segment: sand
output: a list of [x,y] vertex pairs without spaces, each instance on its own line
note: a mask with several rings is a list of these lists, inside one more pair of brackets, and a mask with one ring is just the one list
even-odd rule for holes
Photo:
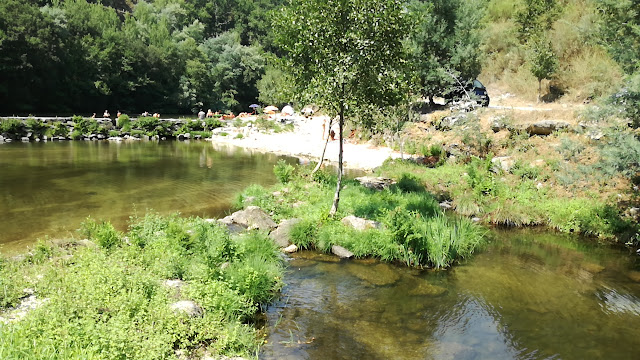
[[[270,133],[250,127],[235,128],[229,127],[220,130],[229,134],[227,136],[213,135],[211,139],[214,145],[224,144],[271,153],[296,157],[300,158],[302,162],[319,160],[322,152],[325,141],[322,137],[323,122],[329,118],[322,116],[306,118],[302,116],[294,116],[293,120],[294,132]],[[376,146],[365,143],[356,143],[350,140],[345,140],[343,155],[344,168],[359,169],[369,171],[379,166],[388,158],[399,158],[402,154],[389,148]],[[324,158],[331,163],[338,163],[339,143],[336,135],[336,140],[329,141]],[[251,122],[252,118],[244,118],[245,123]],[[237,134],[242,134],[243,138],[236,138]]]

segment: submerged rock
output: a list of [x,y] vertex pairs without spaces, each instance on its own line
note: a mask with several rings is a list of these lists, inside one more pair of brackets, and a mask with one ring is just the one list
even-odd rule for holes
[[349,272],[358,278],[371,284],[377,286],[385,286],[394,284],[400,279],[400,275],[391,265],[383,264],[379,264],[372,266],[365,266],[353,264],[348,267]]
[[420,296],[437,297],[446,294],[447,289],[439,286],[430,284],[426,281],[416,281],[416,286],[412,287],[409,291],[409,295]]

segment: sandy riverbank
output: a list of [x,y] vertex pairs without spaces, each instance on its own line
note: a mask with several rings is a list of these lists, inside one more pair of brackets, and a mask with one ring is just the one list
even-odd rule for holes
[[[322,153],[325,140],[322,139],[323,125],[324,120],[329,118],[321,116],[306,118],[302,116],[298,116],[293,119],[294,132],[269,133],[253,128],[246,127],[238,128],[230,128],[227,136],[215,135],[211,139],[214,144],[228,144],[260,151],[292,156],[314,161],[318,161]],[[350,140],[345,140],[343,158],[345,168],[371,170],[379,166],[388,158],[400,158],[400,153],[389,148],[376,146],[366,143],[358,144]],[[329,141],[325,155],[325,161],[338,163],[339,145],[339,140]],[[236,138],[236,134],[242,134],[243,138]],[[247,118],[244,122],[250,122],[252,118]]]

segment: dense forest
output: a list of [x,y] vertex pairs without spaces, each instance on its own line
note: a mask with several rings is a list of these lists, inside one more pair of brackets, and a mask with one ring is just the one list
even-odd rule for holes
[[[224,111],[247,111],[249,104],[256,102],[281,104],[295,100],[295,91],[287,86],[287,67],[278,66],[278,58],[287,55],[277,34],[288,3],[284,0],[26,0],[3,0],[0,5],[0,114],[44,113],[91,113],[109,109],[132,113],[147,111],[170,113],[192,113],[203,107]],[[545,102],[563,97],[576,102],[606,97],[625,104],[640,102],[640,1],[636,0],[451,0],[406,0],[408,30],[399,49],[407,63],[405,80],[412,93],[429,97],[441,94],[459,81],[480,77],[484,82],[525,97],[540,95]],[[627,106],[630,117],[637,119],[635,107]]]

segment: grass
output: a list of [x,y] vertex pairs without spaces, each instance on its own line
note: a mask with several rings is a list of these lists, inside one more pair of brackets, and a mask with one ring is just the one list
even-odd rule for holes
[[[572,186],[576,186],[577,172],[570,172],[571,177],[564,180],[561,171],[552,161],[550,166],[533,166],[517,160],[509,172],[499,171],[492,167],[490,157],[486,159],[472,158],[468,164],[448,162],[437,168],[427,168],[399,160],[387,161],[378,171],[378,175],[396,178],[401,177],[409,171],[417,182],[442,199],[452,200],[454,211],[463,216],[478,216],[484,223],[508,226],[524,226],[545,225],[566,233],[577,233],[610,241],[628,242],[639,231],[637,223],[624,215],[611,201],[596,194],[569,192],[563,190],[563,181]],[[582,148],[568,141],[563,141],[557,150],[564,156],[573,157],[580,153]],[[584,166],[581,177],[606,176],[602,171],[597,171],[593,166]],[[625,168],[634,168],[629,162],[617,160],[625,164]],[[606,161],[596,164],[600,167],[609,166]],[[623,160],[623,156],[609,157]],[[552,186],[551,179],[559,183]],[[625,149],[634,148],[626,145]]]
[[[293,226],[291,233],[292,242],[301,248],[330,252],[332,245],[340,245],[352,251],[356,257],[372,257],[391,262],[400,262],[410,266],[443,268],[448,267],[472,253],[476,246],[483,242],[483,229],[466,219],[448,220],[442,213],[436,200],[415,177],[407,173],[399,177],[396,185],[382,191],[368,189],[353,181],[344,181],[338,214],[332,218],[328,216],[335,188],[335,177],[320,170],[311,179],[308,167],[296,167],[294,173],[289,175],[287,183],[281,183],[269,189],[254,185],[245,190],[237,199],[236,206],[240,208],[249,204],[259,206],[273,215],[275,222],[296,217],[301,221]],[[340,220],[349,214],[378,222],[382,226],[362,231],[344,225]],[[424,224],[430,224],[441,233],[453,234],[445,241],[436,242],[431,235],[422,235],[420,247],[411,246],[410,239],[417,236]],[[429,255],[441,251],[447,254],[444,259]],[[448,244],[454,237],[458,244]]]
[[[88,247],[75,240],[60,242],[56,245],[40,243],[24,260],[0,260],[0,308],[15,306],[24,295],[21,289],[32,288],[39,299],[48,299],[41,307],[32,311],[20,321],[0,326],[0,359],[176,359],[175,350],[181,350],[191,356],[202,355],[205,350],[214,356],[256,356],[259,340],[252,324],[254,315],[263,304],[267,303],[281,286],[282,266],[277,248],[261,232],[232,237],[221,227],[198,218],[162,217],[152,213],[140,219],[133,218],[128,233],[116,233],[110,224],[88,220],[82,227],[83,233],[97,245]],[[186,299],[193,300],[205,310],[201,317],[190,317],[172,312],[170,303]],[[164,286],[163,280],[180,279],[185,283],[180,292]]]

